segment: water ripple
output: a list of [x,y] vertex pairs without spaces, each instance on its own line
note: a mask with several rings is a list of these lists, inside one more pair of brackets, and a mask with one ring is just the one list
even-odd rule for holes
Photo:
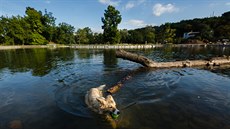
[[83,100],[84,100],[84,96],[76,96],[72,93],[71,92],[71,88],[67,87],[63,87],[61,88],[56,92],[55,96],[57,104],[61,109],[69,113],[73,114],[77,116],[89,118],[93,116],[92,115],[91,113],[86,106]]
[[[159,101],[167,97],[169,97],[173,95],[174,93],[174,89],[176,89],[178,85],[177,84],[180,80],[182,76],[186,73],[182,73],[185,71],[178,70],[174,69],[176,70],[159,70],[150,72],[143,76],[137,77],[142,80],[140,81],[143,82],[142,86],[146,87],[144,88],[139,88],[140,91],[142,91],[138,93],[140,97],[139,100],[142,102],[147,102],[151,103],[154,102]],[[144,91],[146,92],[141,92]]]
[[160,70],[148,70],[143,72],[143,71],[133,75],[132,79],[127,81],[124,85],[123,90],[121,90],[117,93],[116,97],[119,98],[119,103],[121,103],[121,105],[126,105],[129,103],[135,102],[141,104],[153,103],[161,101],[167,98],[171,97],[175,94],[175,90],[177,89],[179,85],[178,84],[183,76],[185,76],[190,75],[189,70],[185,69],[164,69]]
[[12,88],[6,87],[2,88],[0,88],[0,92],[1,90],[0,95],[0,112],[4,112],[4,110],[3,109],[9,105],[13,103],[13,97],[15,94],[15,92]]
[[84,101],[84,96],[87,91],[85,85],[86,87],[87,83],[90,83],[89,79],[87,82],[87,78],[80,78],[77,80],[80,80],[86,84],[82,85],[80,84],[82,83],[67,85],[63,85],[56,90],[55,93],[55,99],[58,106],[60,108],[65,111],[74,115],[82,117],[90,118],[92,117],[92,113],[87,107]]

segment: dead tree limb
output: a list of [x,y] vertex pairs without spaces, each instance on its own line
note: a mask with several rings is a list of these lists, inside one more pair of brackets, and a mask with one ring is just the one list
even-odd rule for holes
[[116,55],[119,59],[120,58],[132,61],[138,63],[139,63],[146,67],[157,68],[162,68],[179,67],[188,67],[205,66],[218,66],[224,64],[230,64],[230,61],[229,56],[217,57],[207,60],[187,60],[183,61],[165,62],[156,62],[143,56],[136,54],[131,53],[123,50],[118,50],[116,51]]
[[122,50],[117,50],[116,53],[116,57],[119,58],[120,58],[132,61],[138,63],[139,63],[146,67],[150,67],[154,64],[155,64],[157,63],[143,56],[136,54],[132,53]]
[[113,94],[119,90],[124,84],[125,82],[131,79],[132,79],[132,77],[136,74],[140,73],[144,71],[149,70],[147,67],[140,67],[131,71],[124,77],[118,82],[106,91],[109,92],[107,93]]
[[[125,80],[126,79],[122,79],[122,80],[118,82],[118,83],[114,85],[106,91],[109,93],[112,94],[116,93],[123,85]],[[131,76],[127,75],[129,76],[125,77],[126,78],[131,78]]]
[[[212,58],[208,60],[187,60],[183,61],[165,62],[156,62],[143,56],[125,51],[123,50],[118,50],[116,51],[116,55],[119,59],[120,58],[128,60],[141,64],[146,67],[153,68],[164,68],[181,67],[188,67],[209,66],[218,66],[223,65],[230,64],[230,60],[229,56],[217,57]],[[116,92],[123,86],[124,82],[130,79],[132,74],[128,75],[116,84],[106,91],[110,93],[110,94],[114,94]]]

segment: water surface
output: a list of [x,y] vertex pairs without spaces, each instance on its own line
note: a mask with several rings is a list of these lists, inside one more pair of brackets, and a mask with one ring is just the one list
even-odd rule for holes
[[[133,75],[131,79],[125,82],[124,87],[114,95],[115,100],[119,109],[121,110],[121,114],[117,122],[117,128],[124,129],[177,129],[181,128],[186,129],[230,129],[230,68],[217,68],[213,69],[201,68],[184,68],[162,69],[147,69],[138,64],[120,59],[115,58],[115,50],[101,50],[71,49],[67,48],[57,49],[38,48],[34,49],[0,50],[0,129],[9,129],[12,125],[12,121],[20,121],[22,129],[92,129],[112,128],[104,119],[89,110],[84,103],[84,95],[90,88],[105,84],[109,87],[116,83],[128,75]],[[230,48],[206,46],[180,47],[169,47],[158,48],[147,50],[129,50],[140,54],[157,61],[171,61],[189,59],[204,59],[216,56],[230,55]]]

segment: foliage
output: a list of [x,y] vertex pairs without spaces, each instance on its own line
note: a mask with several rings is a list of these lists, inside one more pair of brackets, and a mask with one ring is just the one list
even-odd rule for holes
[[100,44],[103,43],[103,34],[101,33],[94,33],[93,35],[93,39],[92,43],[96,44]]
[[38,33],[32,33],[30,41],[31,46],[32,45],[42,45],[47,44],[47,40],[41,35]]
[[120,41],[120,34],[118,30],[118,25],[121,21],[122,19],[119,11],[114,8],[116,7],[114,7],[110,5],[109,5],[105,11],[104,16],[102,19],[103,24],[102,29],[104,30],[103,34],[104,38],[104,41],[107,43],[112,43],[110,44],[119,43]]
[[74,34],[76,35],[75,38],[76,43],[81,44],[89,44],[93,43],[93,34],[92,30],[88,27],[86,27],[82,29],[78,29],[76,33]]
[[199,20],[198,18],[191,20],[184,20],[180,22],[176,23],[172,23],[171,26],[176,29],[176,38],[183,37],[183,33],[187,32],[191,32],[191,31],[195,32],[199,32],[200,34],[196,37],[195,38],[205,41],[205,40],[214,42],[219,40],[226,39],[230,39],[230,11],[229,11],[227,12],[226,12],[219,17],[200,18]]
[[162,26],[160,32],[159,32],[161,37],[160,38],[161,43],[174,43],[174,38],[176,34],[175,31],[176,33],[176,29],[172,29],[170,23],[166,23],[166,24]]
[[55,37],[54,38],[55,30],[55,22],[56,18],[53,17],[51,12],[47,12],[47,10],[45,10],[45,13],[41,19],[42,25],[43,23],[43,28],[42,35],[50,42],[52,42],[53,41]]
[[136,44],[143,43],[155,43],[155,28],[152,26],[146,26],[146,27],[138,29],[133,30],[129,30],[123,29],[125,30],[120,30],[121,36],[121,42],[126,43],[135,43],[133,44],[138,43]]
[[75,43],[74,35],[73,34],[75,29],[74,28],[74,27],[66,23],[60,23],[56,29],[56,36],[55,41],[60,44],[71,44]]
[[45,10],[44,16],[41,11],[38,11],[33,8],[29,7],[27,7],[25,13],[26,14],[24,17],[18,16],[6,17],[8,16],[1,16],[0,19],[0,44],[9,45],[41,45],[46,44],[49,42],[55,42],[64,44],[75,43],[73,33],[75,28],[71,26],[66,24],[61,24],[60,26],[56,26],[55,23],[56,18],[53,17],[51,12],[47,12],[47,10]]
[[127,43],[138,43],[136,44],[141,43],[145,42],[144,41],[143,33],[139,30],[133,30],[129,31],[130,36],[129,34],[130,38],[129,36],[129,42]]
[[155,29],[151,26],[146,26],[144,30],[144,34],[145,36],[144,37],[145,43],[155,43]]
[[29,7],[27,7],[25,12],[26,12],[25,20],[26,20],[29,25],[30,23],[30,30],[33,32],[41,33],[42,32],[42,28],[43,26],[41,20],[42,16],[41,12],[39,12],[33,8]]
[[126,29],[122,29],[121,31],[120,29],[121,41],[124,43],[128,43],[129,41],[129,31]]
[[187,40],[183,39],[183,33],[194,32],[200,32],[195,37],[191,37],[194,39],[198,39],[205,42],[212,41],[210,42],[215,42],[219,40],[226,39],[230,39],[230,11],[225,13],[221,16],[219,17],[213,17],[197,19],[187,20],[183,20],[179,22],[175,23],[168,23],[158,26],[153,26],[155,27],[148,26],[143,28],[139,28],[134,30],[129,30],[127,31],[121,30],[122,35],[121,42],[128,43],[147,43],[159,43],[182,43],[186,41]]
[[183,39],[184,33],[193,32],[199,32],[191,39],[197,39],[206,42],[215,42],[224,39],[230,39],[230,11],[223,13],[222,16],[216,17],[212,17],[188,20],[183,20],[179,22],[175,23],[168,23],[158,26],[148,26],[132,30],[122,29],[124,30],[118,30],[118,26],[122,19],[119,11],[114,7],[110,5],[107,8],[104,13],[104,17],[101,19],[103,23],[102,29],[104,30],[103,34],[101,33],[94,33],[89,27],[81,28],[75,32],[75,28],[73,26],[66,23],[61,23],[57,25],[55,24],[56,19],[51,12],[45,10],[44,15],[42,12],[28,6],[25,11],[25,16],[10,16],[12,17],[4,16],[0,16],[0,45],[42,45],[51,42],[62,44],[71,44],[75,43],[82,44],[95,44],[108,43],[112,44],[119,43],[135,43],[139,44],[154,43],[182,43],[189,39]]

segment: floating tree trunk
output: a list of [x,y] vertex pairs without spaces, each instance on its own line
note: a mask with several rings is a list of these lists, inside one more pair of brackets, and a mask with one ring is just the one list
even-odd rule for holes
[[[223,65],[230,64],[230,60],[229,56],[217,57],[212,58],[207,60],[187,60],[183,61],[165,62],[156,62],[143,56],[125,51],[123,50],[117,50],[116,53],[117,58],[120,58],[128,60],[141,64],[146,67],[153,68],[164,68],[181,67],[192,67],[205,66],[203,67],[212,66],[218,66]],[[124,81],[125,81],[132,77],[129,74],[128,76],[123,79],[123,80],[119,82],[115,85],[106,91],[112,94],[118,91],[123,85]]]
[[188,60],[182,61],[164,62],[156,62],[143,56],[136,54],[132,53],[122,50],[118,50],[116,51],[116,55],[119,59],[120,58],[132,61],[138,63],[139,63],[146,67],[155,68],[163,68],[180,67],[187,67],[204,66],[218,66],[224,64],[230,64],[230,60],[229,56],[217,57],[212,58],[208,60]]

